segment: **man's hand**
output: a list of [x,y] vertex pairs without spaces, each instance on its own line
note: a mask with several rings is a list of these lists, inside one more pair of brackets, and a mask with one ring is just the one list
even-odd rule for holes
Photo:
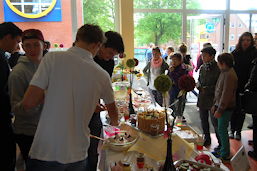
[[111,171],[123,171],[122,163],[120,161],[117,165],[116,162],[114,166],[111,166]]
[[99,112],[107,110],[106,109],[106,107],[105,106],[101,104],[97,104],[95,111],[95,113],[99,113]]
[[214,117],[218,119],[219,118],[221,117],[221,113],[217,111],[214,113]]
[[211,114],[213,114],[214,115],[216,111],[216,106],[212,106],[211,110]]
[[110,117],[110,125],[114,126],[118,126],[119,122],[118,124],[118,114],[117,109],[115,103],[116,102],[114,102],[110,104],[106,104],[107,109],[108,113],[108,114]]

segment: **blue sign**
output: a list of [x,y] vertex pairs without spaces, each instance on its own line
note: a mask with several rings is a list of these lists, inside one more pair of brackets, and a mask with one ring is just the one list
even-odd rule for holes
[[41,0],[41,4],[40,2],[14,2],[11,0],[5,0],[3,1],[4,11],[4,21],[7,22],[30,22],[55,21],[62,21],[61,2],[61,0]]
[[215,31],[215,24],[213,23],[206,23],[205,28],[206,28],[206,32],[211,33]]

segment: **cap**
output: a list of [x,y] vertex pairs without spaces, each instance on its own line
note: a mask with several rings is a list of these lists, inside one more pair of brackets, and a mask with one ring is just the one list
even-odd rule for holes
[[36,29],[27,29],[29,30],[25,30],[22,35],[22,41],[26,40],[27,39],[36,39],[40,40],[44,42],[44,38],[42,32],[40,30]]
[[204,48],[200,51],[203,52],[204,52],[214,56],[216,55],[216,50],[212,47],[207,47],[205,48]]

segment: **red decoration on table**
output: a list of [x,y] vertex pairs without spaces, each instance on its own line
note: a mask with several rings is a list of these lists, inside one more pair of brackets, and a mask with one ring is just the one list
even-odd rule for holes
[[203,153],[199,154],[199,155],[195,157],[195,160],[200,163],[205,164],[212,165],[212,162],[210,156],[206,154]]

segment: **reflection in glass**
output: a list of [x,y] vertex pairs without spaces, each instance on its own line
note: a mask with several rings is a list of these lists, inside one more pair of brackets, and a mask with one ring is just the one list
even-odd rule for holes
[[24,0],[24,2],[33,2],[38,3],[40,1],[38,0]]
[[11,4],[13,1],[13,3],[17,2],[21,2],[21,0],[10,0]]
[[230,23],[233,23],[234,27],[230,27],[229,34],[230,32],[229,38],[229,42],[228,51],[231,52],[235,49],[237,43],[241,34],[245,32],[249,31],[250,21],[250,15],[248,14],[231,14],[230,17]]
[[18,0],[10,0],[11,3],[20,11],[27,14],[38,14],[42,12],[43,12],[48,9],[52,2],[52,0],[22,0],[24,1]]
[[192,58],[194,63],[196,63],[204,43],[211,43],[213,47],[217,50],[217,54],[221,53],[222,52],[222,48],[221,44],[222,40],[221,35],[222,29],[221,31],[222,25],[222,15],[218,14],[203,14],[199,15],[191,15],[187,17],[187,26],[188,30],[187,35],[187,44],[190,48],[190,54]]
[[182,7],[182,0],[134,0],[134,8],[145,9],[181,9]]
[[257,14],[253,14],[252,16],[251,23],[251,32],[254,33],[252,34],[257,33]]
[[[33,6],[36,6],[34,5],[24,5],[24,13],[29,14],[35,13],[36,12],[32,12],[35,11]],[[37,10],[37,12],[38,12],[38,11]]]
[[21,5],[14,5],[14,7],[20,11],[22,10],[21,7]]
[[230,0],[230,5],[231,3],[230,8],[233,10],[255,10],[257,9],[257,5],[255,4],[257,4],[256,0]]
[[226,1],[224,0],[187,0],[186,7],[188,9],[196,9],[211,10],[209,9],[216,10],[225,10],[226,8]]

